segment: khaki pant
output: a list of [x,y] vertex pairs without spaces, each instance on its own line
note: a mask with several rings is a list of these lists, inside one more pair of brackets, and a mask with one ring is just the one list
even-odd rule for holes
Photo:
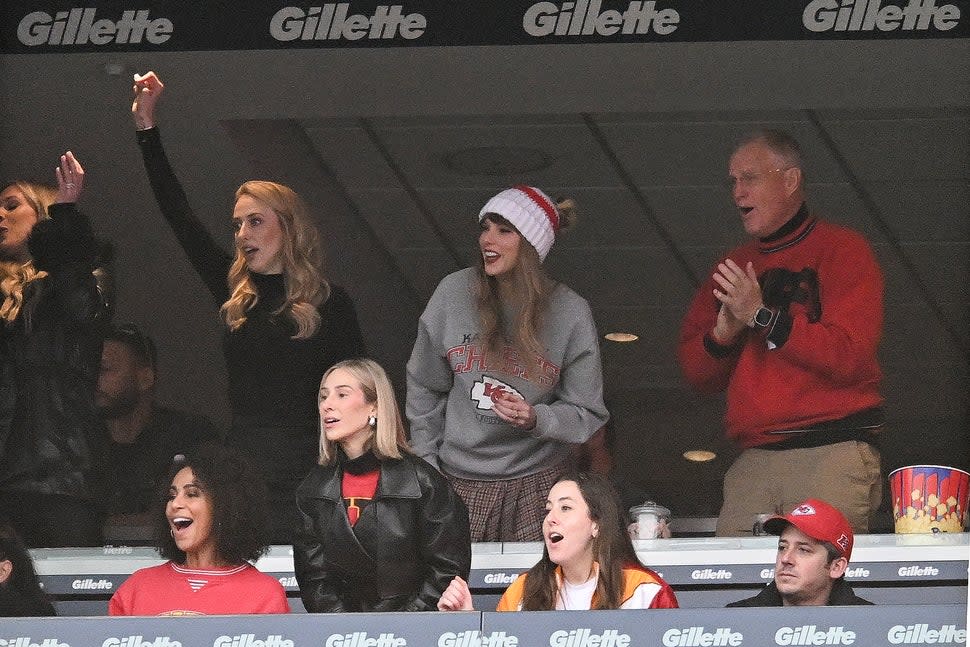
[[762,513],[787,513],[803,500],[813,498],[824,500],[839,509],[846,517],[856,533],[868,533],[870,514],[878,508],[882,496],[880,454],[872,445],[859,441],[848,441],[819,447],[782,450],[748,449],[741,454],[726,473],[723,488],[724,498],[716,529],[717,536],[742,536],[751,534],[755,515]]

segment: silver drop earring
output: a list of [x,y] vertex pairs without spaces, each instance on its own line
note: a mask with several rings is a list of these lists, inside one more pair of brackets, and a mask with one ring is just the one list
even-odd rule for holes
[[370,415],[368,418],[368,426],[372,429],[376,429],[377,423],[377,419],[375,415]]

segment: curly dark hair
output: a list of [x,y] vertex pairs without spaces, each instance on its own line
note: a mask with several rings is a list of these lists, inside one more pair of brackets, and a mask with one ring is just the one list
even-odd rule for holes
[[254,561],[265,553],[269,545],[269,513],[266,487],[260,475],[242,454],[230,448],[207,443],[183,457],[179,456],[169,469],[168,478],[163,484],[155,517],[155,533],[156,547],[162,557],[181,564],[185,563],[186,554],[178,548],[172,536],[166,513],[169,487],[176,474],[184,468],[189,467],[212,506],[212,528],[218,557],[227,564],[240,564],[246,561]]

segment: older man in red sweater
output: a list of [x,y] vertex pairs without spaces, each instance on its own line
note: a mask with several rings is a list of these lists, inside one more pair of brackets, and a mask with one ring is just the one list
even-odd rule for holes
[[807,498],[822,498],[844,511],[856,532],[867,532],[870,513],[878,506],[881,494],[880,455],[874,444],[884,421],[879,390],[881,375],[876,356],[883,323],[882,275],[871,248],[859,233],[816,218],[805,204],[800,146],[788,133],[766,129],[746,137],[735,150],[728,165],[734,201],[750,241],[725,256],[695,296],[684,320],[679,345],[680,363],[689,382],[701,392],[727,391],[726,433],[745,449],[725,475],[724,500],[717,524],[717,535],[749,535],[756,514],[780,512]]

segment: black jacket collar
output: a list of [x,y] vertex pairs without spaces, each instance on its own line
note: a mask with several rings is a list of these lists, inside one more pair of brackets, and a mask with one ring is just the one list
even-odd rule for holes
[[[871,605],[872,603],[856,595],[843,576],[834,582],[826,606],[842,606]],[[755,596],[726,605],[732,607],[762,607],[783,606],[783,601],[773,580]]]
[[[380,473],[375,499],[390,498],[417,499],[421,497],[421,490],[414,468],[406,461],[398,459],[384,459],[379,461]],[[341,485],[343,470],[338,459],[334,465],[324,466],[322,471],[311,472],[311,478],[315,473],[319,479],[308,478],[303,484],[307,486],[312,479],[318,481],[315,485],[301,488],[306,498],[321,498],[336,502],[342,500]]]

